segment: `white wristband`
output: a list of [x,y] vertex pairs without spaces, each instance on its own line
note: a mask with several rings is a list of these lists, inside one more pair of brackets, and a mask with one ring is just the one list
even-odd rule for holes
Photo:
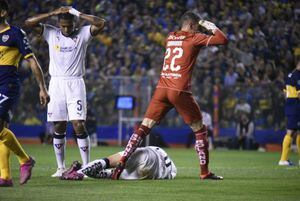
[[75,16],[80,17],[78,16],[82,13],[77,10],[73,8],[72,7],[69,11],[69,13]]

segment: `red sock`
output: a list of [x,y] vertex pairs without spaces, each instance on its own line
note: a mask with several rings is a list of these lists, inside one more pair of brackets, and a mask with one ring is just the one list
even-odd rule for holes
[[207,133],[207,129],[205,125],[199,131],[195,132],[196,141],[195,144],[195,149],[198,155],[200,163],[201,173],[199,174],[203,175],[207,175],[209,172],[208,168],[209,160],[208,144]]
[[145,126],[141,125],[138,130],[134,133],[132,135],[129,140],[127,145],[124,151],[124,153],[120,160],[120,161],[124,162],[128,161],[127,160],[140,144],[146,135],[148,135],[151,129]]

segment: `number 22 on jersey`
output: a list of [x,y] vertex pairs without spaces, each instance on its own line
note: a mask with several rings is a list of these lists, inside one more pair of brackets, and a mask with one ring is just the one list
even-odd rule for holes
[[[171,48],[167,48],[166,51],[164,59],[163,71],[167,71],[165,70],[169,69],[173,72],[176,72],[180,70],[181,68],[181,66],[176,64],[176,59],[178,59],[182,57],[183,55],[183,49],[179,47],[177,47],[172,50]],[[166,60],[170,58],[171,60],[170,66],[169,64],[166,64]]]

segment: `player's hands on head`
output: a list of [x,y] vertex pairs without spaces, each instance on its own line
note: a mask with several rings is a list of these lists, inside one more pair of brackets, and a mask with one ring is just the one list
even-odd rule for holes
[[40,103],[44,108],[50,101],[50,97],[46,89],[42,89],[44,90],[40,90],[39,95],[40,99]]
[[53,11],[52,13],[55,15],[64,14],[64,13],[68,13],[69,11],[72,7],[67,6],[63,6],[63,7],[58,8]]
[[215,24],[209,21],[204,20],[200,20],[199,23],[199,25],[207,29],[208,30],[213,32],[214,33],[215,32],[217,28]]

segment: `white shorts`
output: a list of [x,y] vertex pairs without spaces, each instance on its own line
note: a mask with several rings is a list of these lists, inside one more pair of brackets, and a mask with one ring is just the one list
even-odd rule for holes
[[[120,174],[120,179],[128,180],[141,179],[174,179],[177,173],[177,170],[173,162],[168,156],[165,151],[158,147],[149,146],[142,148],[137,148],[135,152],[131,156],[126,163],[125,170]],[[119,153],[122,154],[122,152]]]
[[83,78],[72,78],[56,77],[52,77],[49,84],[49,89],[50,101],[48,104],[47,120],[51,122],[56,121],[61,121],[82,120],[86,120],[87,107],[86,104],[86,91],[85,84]]

